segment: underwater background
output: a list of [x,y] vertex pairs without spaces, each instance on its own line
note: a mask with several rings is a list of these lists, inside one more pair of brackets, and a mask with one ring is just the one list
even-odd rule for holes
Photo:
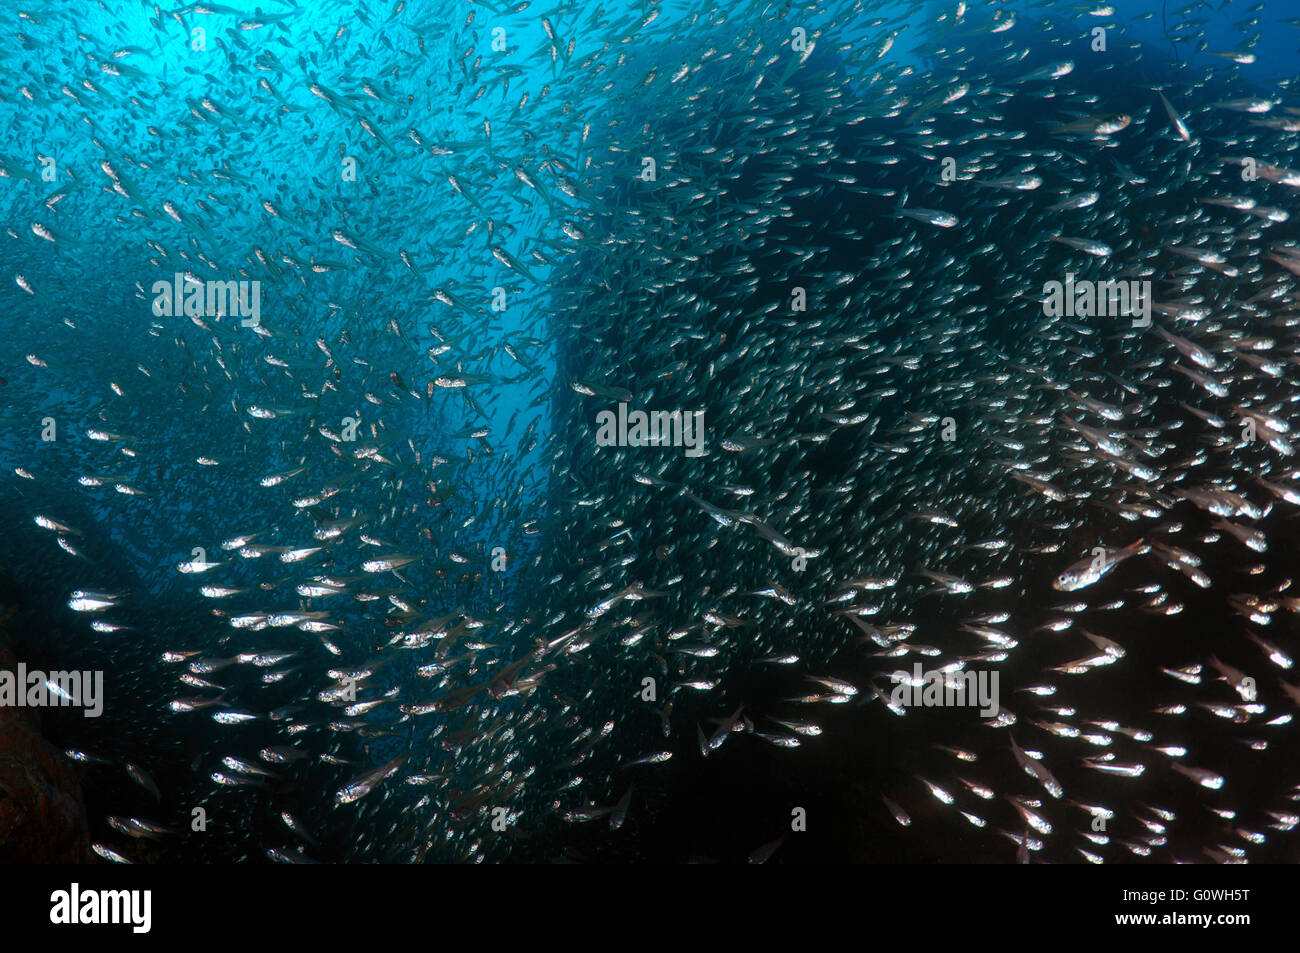
[[[1299,8],[1290,3],[736,2],[239,2],[175,6],[104,0],[5,9],[0,96],[0,493],[0,668],[104,673],[104,710],[0,708],[0,856],[9,861],[256,862],[1208,862],[1297,860],[1296,615],[1295,330]],[[996,717],[966,705],[899,708],[892,691],[913,666],[999,675]],[[1048,315],[1045,282],[1150,281],[1148,325],[1121,315]],[[600,431],[620,406],[700,421],[660,446]],[[243,299],[212,292],[214,282],[246,282]]]

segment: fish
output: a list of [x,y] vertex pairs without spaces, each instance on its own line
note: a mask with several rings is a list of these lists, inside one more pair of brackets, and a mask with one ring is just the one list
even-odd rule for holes
[[379,767],[359,775],[339,790],[336,795],[337,801],[341,804],[351,803],[370,793],[376,785],[395,772],[408,760],[409,756],[402,755]]
[[157,784],[147,771],[134,764],[127,763],[125,767],[127,773],[130,778],[151,794],[153,795],[156,800],[161,800],[162,796]]
[[1178,136],[1185,142],[1191,142],[1191,134],[1182,117],[1177,113],[1172,105],[1162,91],[1157,90],[1159,97],[1168,117]]
[[1075,591],[1093,585],[1116,568],[1119,564],[1135,555],[1140,555],[1150,551],[1150,546],[1142,538],[1129,545],[1112,549],[1099,546],[1096,554],[1079,560],[1061,573],[1053,583],[1054,588],[1063,591]]

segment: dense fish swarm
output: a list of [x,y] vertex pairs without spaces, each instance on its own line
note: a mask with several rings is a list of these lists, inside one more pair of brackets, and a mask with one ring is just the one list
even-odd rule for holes
[[0,93],[5,338],[3,562],[28,595],[10,636],[31,667],[106,673],[104,717],[52,710],[45,726],[82,773],[98,855],[108,861],[205,860],[877,859],[1101,862],[1294,860],[1300,786],[1295,737],[1300,487],[1293,441],[1300,249],[1289,214],[1300,186],[1300,101],[1289,79],[1260,82],[1250,49],[1277,15],[1237,6],[1233,48],[1209,50],[1193,4],[1157,29],[1103,5],[784,3],[515,6],[394,4],[61,8],[17,12],[0,42],[9,82]]

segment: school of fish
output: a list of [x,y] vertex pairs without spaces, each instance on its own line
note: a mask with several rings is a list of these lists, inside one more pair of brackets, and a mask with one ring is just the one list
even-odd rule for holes
[[[1137,17],[1106,3],[838,2],[397,2],[172,6],[105,0],[95,8],[19,5],[0,40],[0,200],[5,336],[1,563],[27,592],[26,631],[48,665],[107,672],[105,716],[53,722],[93,809],[94,853],[107,862],[851,859],[888,840],[901,858],[1072,863],[1297,860],[1300,481],[1297,458],[1300,88],[1251,73],[1261,34],[1300,28],[1280,3],[1204,3]],[[771,782],[711,835],[670,830],[694,777],[719,764]],[[703,447],[601,445],[597,416],[622,406],[701,415]],[[998,673],[998,713],[899,705],[897,672]],[[1052,312],[1046,286],[1147,282],[1147,315]],[[184,306],[215,282],[257,282],[259,311]],[[1210,48],[1211,21],[1235,41]]]

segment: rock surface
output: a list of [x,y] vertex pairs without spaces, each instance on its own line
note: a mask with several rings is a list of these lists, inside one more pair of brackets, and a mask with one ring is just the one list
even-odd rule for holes
[[[88,820],[77,777],[65,756],[41,736],[38,710],[21,707],[0,707],[0,863],[83,863],[91,860]],[[5,644],[6,623],[16,610],[14,605],[0,604],[0,670],[14,671],[17,660]]]

